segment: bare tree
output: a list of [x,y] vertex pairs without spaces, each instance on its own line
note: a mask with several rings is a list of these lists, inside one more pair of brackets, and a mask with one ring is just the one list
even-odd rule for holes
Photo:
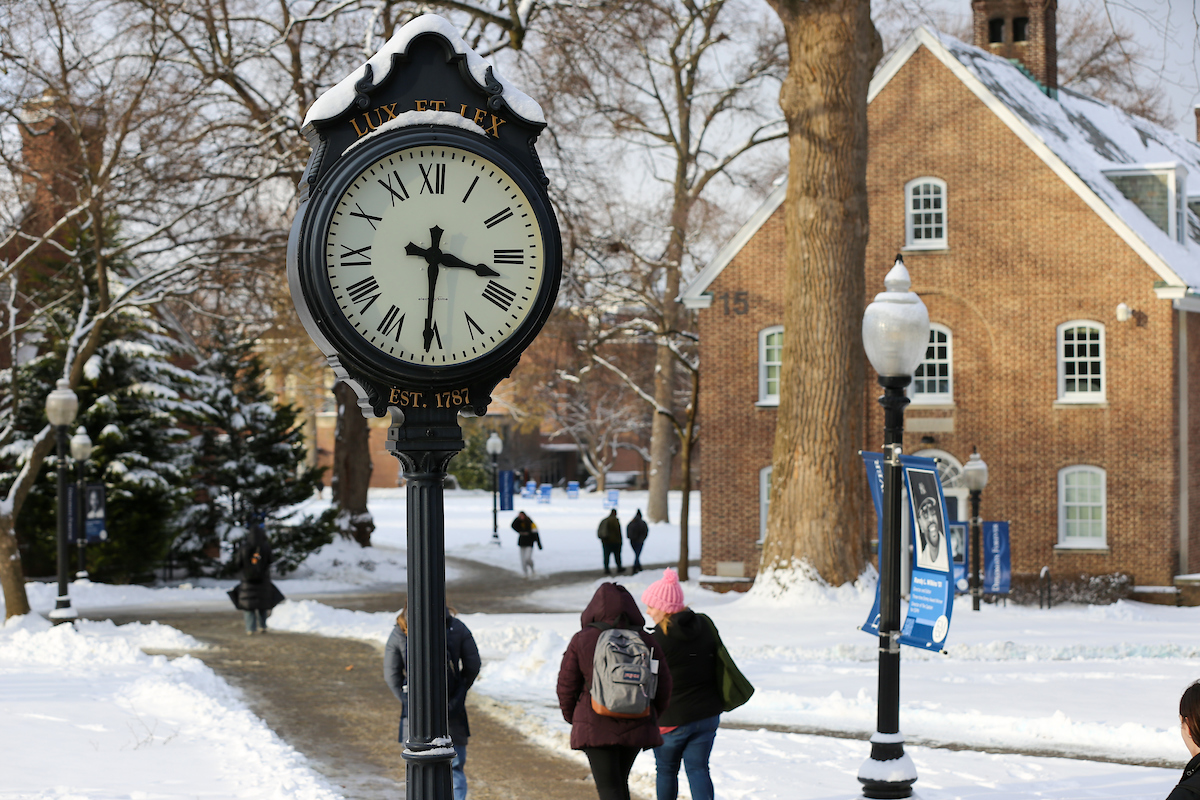
[[803,562],[835,586],[856,579],[865,563],[860,502],[861,471],[856,454],[861,444],[864,370],[860,325],[863,311],[865,245],[868,229],[866,180],[868,84],[882,53],[882,42],[871,20],[869,0],[768,0],[784,22],[790,59],[789,70],[779,99],[788,121],[790,154],[787,194],[784,207],[787,266],[784,325],[788,341],[781,382],[790,390],[781,394],[777,419],[768,528],[759,575]]
[[1172,127],[1170,112],[1160,85],[1147,80],[1147,74],[1140,66],[1148,61],[1149,51],[1135,39],[1130,29],[1094,5],[1081,5],[1060,9],[1058,17],[1058,73],[1060,86],[1113,104],[1126,111],[1166,127]]
[[[76,387],[107,326],[123,314],[152,312],[168,298],[190,294],[221,255],[211,245],[223,214],[240,193],[257,185],[254,175],[230,182],[227,175],[242,172],[235,153],[211,152],[198,145],[210,129],[203,114],[190,113],[204,105],[204,87],[179,71],[169,35],[149,16],[130,12],[107,0],[47,0],[41,3],[12,5],[0,31],[0,56],[7,77],[0,95],[0,278],[18,286],[7,315],[9,347],[15,347],[17,337],[38,348],[60,341],[64,362],[62,377]],[[43,461],[55,444],[50,425],[36,432],[16,429],[10,403],[4,403],[0,416],[0,446],[19,456],[17,471],[5,477],[0,508],[0,579],[9,616],[28,612],[14,525]],[[70,309],[67,328],[55,327]]]
[[[640,310],[638,322],[622,322],[621,344],[631,332],[657,348],[651,384],[630,384],[653,410],[647,519],[667,521],[667,495],[678,430],[686,427],[679,403],[679,352],[687,346],[692,322],[676,301],[685,273],[696,264],[693,248],[712,231],[699,224],[715,210],[712,198],[739,185],[761,187],[764,170],[745,157],[754,150],[785,135],[766,90],[782,73],[782,41],[772,20],[755,17],[752,6],[733,0],[633,0],[601,6],[558,9],[557,25],[544,51],[544,79],[552,89],[558,141],[577,163],[558,205],[574,218],[576,269],[586,273],[595,293]],[[613,360],[603,354],[612,337],[601,337],[591,349],[597,364],[605,367]],[[585,173],[578,163],[592,158],[596,166]]]

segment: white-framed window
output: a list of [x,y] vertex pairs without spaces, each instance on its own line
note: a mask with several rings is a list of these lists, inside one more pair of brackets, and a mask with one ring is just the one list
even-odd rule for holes
[[782,364],[783,326],[773,326],[762,330],[759,334],[759,405],[778,405],[779,400]]
[[1105,371],[1105,330],[1103,324],[1088,320],[1074,320],[1057,326],[1058,401],[1073,403],[1099,403],[1105,401],[1106,392]]
[[1058,475],[1059,547],[1066,548],[1099,549],[1107,547],[1106,536],[1106,472],[1102,468],[1084,465],[1073,465],[1061,469]]
[[765,542],[767,531],[767,527],[770,499],[771,479],[773,466],[768,466],[763,468],[759,471],[760,523],[760,532],[758,543]]
[[946,183],[942,180],[930,177],[922,177],[909,182],[905,188],[906,216],[906,247],[910,249],[943,249],[947,248],[946,207]]
[[953,404],[953,338],[950,329],[941,324],[931,323],[928,343],[924,357],[916,369],[909,387],[909,396],[915,404]]

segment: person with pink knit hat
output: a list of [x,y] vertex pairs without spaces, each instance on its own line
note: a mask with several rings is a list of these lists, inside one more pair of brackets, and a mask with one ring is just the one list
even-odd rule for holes
[[657,718],[664,744],[655,748],[657,800],[676,800],[678,796],[678,777],[681,764],[686,771],[693,800],[713,800],[714,791],[709,769],[709,760],[723,707],[723,701],[717,677],[719,635],[712,620],[687,608],[676,569],[666,568],[661,579],[651,584],[642,594],[642,602],[647,606],[647,614],[655,623],[654,636],[662,647],[672,679],[672,688],[667,710]]

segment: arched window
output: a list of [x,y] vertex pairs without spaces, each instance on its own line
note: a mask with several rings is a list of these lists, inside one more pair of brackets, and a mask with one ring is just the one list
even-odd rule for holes
[[1106,471],[1098,467],[1082,465],[1074,465],[1060,469],[1058,479],[1059,547],[1091,549],[1106,548]]
[[782,364],[783,326],[774,326],[761,330],[759,336],[759,405],[778,405],[779,400]]
[[909,388],[909,396],[916,404],[953,404],[953,338],[950,329],[943,325],[932,322],[930,327],[929,342],[923,359],[914,372],[913,378]]
[[929,177],[922,177],[909,182],[905,188],[906,212],[906,247],[910,249],[943,249],[947,248],[946,207],[946,183],[940,179]]
[[765,541],[767,533],[767,524],[770,500],[771,480],[773,466],[768,466],[761,469],[759,473],[760,519],[760,535],[758,541],[760,544]]
[[1076,320],[1059,325],[1057,331],[1058,377],[1058,398],[1059,402],[1084,403],[1104,403],[1106,394],[1104,328],[1101,323],[1087,320]]

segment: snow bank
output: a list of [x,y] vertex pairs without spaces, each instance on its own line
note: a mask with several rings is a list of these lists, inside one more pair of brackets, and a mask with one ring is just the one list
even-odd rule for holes
[[0,752],[5,753],[2,798],[152,798],[179,800],[201,796],[273,800],[337,800],[341,797],[297,753],[248,710],[237,693],[200,661],[187,655],[172,660],[144,654],[140,648],[191,649],[199,645],[193,638],[161,624],[115,626],[110,622],[88,622],[52,627],[43,619],[30,615],[10,619],[0,631]]

